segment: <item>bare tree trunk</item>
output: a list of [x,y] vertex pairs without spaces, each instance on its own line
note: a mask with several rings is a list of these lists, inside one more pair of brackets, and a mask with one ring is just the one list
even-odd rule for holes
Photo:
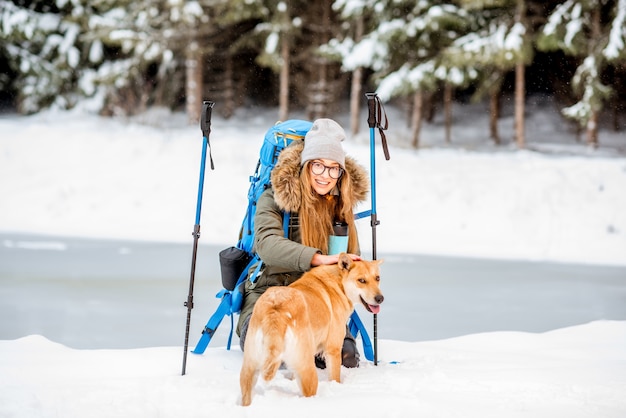
[[405,121],[406,119],[407,128],[411,129],[411,121],[414,104],[413,106],[414,100],[413,95],[409,96],[404,96],[400,99],[402,104],[402,108],[406,110],[406,114]]
[[233,60],[232,56],[228,52],[225,58],[225,65],[223,78],[224,88],[222,93],[223,97],[223,105],[219,107],[221,108],[220,114],[227,119],[233,116],[236,107],[234,99],[235,99],[235,90],[234,92],[235,85],[234,81]]
[[[618,133],[621,129],[620,122],[620,105],[619,101],[616,96],[618,95],[614,95],[612,99],[612,120],[613,130]],[[618,91],[622,91],[621,89],[617,89]],[[620,82],[618,85],[622,84]]]
[[[361,88],[363,76],[363,69],[359,67],[352,72],[351,94],[350,103],[350,123],[352,135],[356,135],[359,131],[359,114],[361,94]],[[355,39],[357,42],[361,40],[363,32],[363,17],[361,16],[356,20]]]
[[[521,56],[515,66],[515,140],[517,145],[520,149],[525,147],[525,74],[525,64]],[[516,21],[524,24],[526,12],[524,0],[517,0],[517,4]]]
[[490,98],[490,136],[493,140],[496,145],[501,145],[501,140],[499,136],[498,126],[498,122],[500,111],[500,94],[499,90],[491,91]]
[[414,93],[413,98],[413,105],[411,121],[411,131],[412,147],[416,149],[419,147],[421,126],[423,118],[423,94],[421,90],[419,90]]
[[193,40],[188,46],[186,50],[186,80],[185,84],[186,104],[186,111],[189,123],[195,123],[199,122],[202,103],[202,78],[201,51],[198,42]]
[[598,125],[599,111],[592,109],[590,117],[587,123],[586,136],[588,145],[594,148],[597,148],[599,144],[598,137]]
[[159,106],[163,106],[165,97],[165,91],[167,87],[166,78],[166,65],[162,62],[158,70],[156,78],[156,84],[154,94],[154,105]]
[[[291,44],[289,34],[286,30],[281,33],[281,50],[280,52],[282,64],[280,69],[279,80],[279,111],[278,120],[283,121],[287,120],[289,112],[289,95],[290,73],[291,59],[290,48]],[[283,14],[282,23],[284,28],[288,28],[291,20],[289,6],[289,2],[286,2],[286,9]]]
[[437,102],[435,97],[436,93],[431,91],[431,92],[426,93],[423,99],[424,101],[424,106],[425,110],[423,119],[431,123],[432,123],[435,117],[436,111],[436,104]]
[[361,91],[361,87],[363,75],[363,69],[360,67],[353,71],[352,76],[351,94],[350,103],[350,123],[352,135],[358,135],[360,123],[359,125]]
[[289,52],[290,45],[287,34],[283,33],[281,44],[281,50],[282,66],[280,70],[279,104],[279,120],[283,121],[287,120],[289,112],[289,80],[290,58],[290,50]]
[[[598,130],[599,110],[592,105],[590,118],[587,123],[586,129],[587,145],[597,148],[599,144],[598,137]],[[592,13],[592,27],[591,40],[590,44],[594,44],[598,42],[601,36],[601,31],[600,12],[599,8],[595,8]],[[590,46],[590,55],[593,53],[592,46]]]
[[447,144],[451,143],[451,136],[452,114],[452,86],[447,83],[444,86],[444,103],[445,125],[445,141]]
[[[315,105],[314,116],[316,118],[323,117],[329,104],[329,89],[330,85],[329,80],[329,66],[328,59],[320,56],[319,77],[316,90],[318,95],[317,102]],[[323,3],[322,10],[322,15],[321,26],[323,27],[318,46],[327,43],[330,39],[329,35],[331,28],[330,13],[332,9],[332,0],[328,0]]]
[[515,75],[516,80],[515,85],[515,140],[517,145],[520,149],[525,147],[525,119],[524,115],[525,111],[525,64],[522,62],[516,64]]
[[318,47],[327,43],[333,37],[334,21],[334,14],[332,6],[333,0],[322,0],[309,3],[307,18],[311,19],[310,26],[311,32],[308,39],[309,59],[306,60],[306,70],[308,78],[306,90],[307,104],[307,117],[311,119],[328,116],[331,112],[339,93],[337,80],[339,79],[335,71],[337,64],[325,56],[317,52]]

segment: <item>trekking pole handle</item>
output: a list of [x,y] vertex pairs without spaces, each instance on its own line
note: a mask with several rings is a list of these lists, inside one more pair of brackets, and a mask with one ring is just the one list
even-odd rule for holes
[[208,138],[210,134],[211,130],[211,121],[212,109],[214,105],[214,102],[206,100],[202,102],[203,104],[201,116],[201,129],[203,133],[204,137]]
[[[203,160],[205,155],[206,150],[204,147],[208,147],[209,151],[209,157],[210,167],[213,171],[214,165],[210,149],[209,138],[211,130],[211,123],[212,109],[215,103],[213,101],[205,100],[202,107],[200,125],[203,134]],[[204,164],[202,167],[201,179],[204,175]]]
[[377,120],[376,115],[376,93],[367,93],[364,95],[366,95],[368,102],[368,124],[369,128],[375,128]]
[[390,159],[386,138],[384,131],[388,129],[388,120],[380,99],[376,93],[366,93],[365,95],[368,101],[368,124],[370,129],[378,128],[380,134],[384,155],[386,160]]

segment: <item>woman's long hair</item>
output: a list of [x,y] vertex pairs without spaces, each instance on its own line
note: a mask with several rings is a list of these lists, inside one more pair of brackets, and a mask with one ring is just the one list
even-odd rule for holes
[[353,204],[351,197],[352,182],[348,171],[344,170],[343,175],[337,180],[338,195],[328,194],[323,196],[318,194],[311,185],[310,162],[306,162],[300,172],[300,183],[302,200],[299,211],[299,219],[302,244],[320,249],[324,255],[328,253],[329,236],[333,233],[333,222],[340,221],[348,224],[348,253],[359,253],[358,237],[354,221]]

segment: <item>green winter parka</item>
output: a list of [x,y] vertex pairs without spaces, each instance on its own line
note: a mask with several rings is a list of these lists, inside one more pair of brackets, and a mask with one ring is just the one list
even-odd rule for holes
[[[272,188],[265,191],[259,198],[254,221],[255,229],[255,250],[262,260],[264,264],[254,283],[246,280],[245,285],[243,303],[236,332],[241,336],[241,325],[252,312],[254,305],[263,292],[272,286],[286,286],[298,279],[305,272],[311,269],[311,260],[316,253],[323,253],[320,249],[306,246],[301,243],[298,214],[301,200],[299,183],[301,166],[300,157],[303,147],[303,142],[294,142],[282,151],[271,175]],[[353,186],[351,196],[342,197],[350,199],[353,209],[368,196],[369,182],[367,170],[352,158],[346,155],[345,168],[351,178]],[[283,215],[286,211],[290,213],[288,238],[284,237]],[[250,272],[254,271],[256,265],[251,267]]]

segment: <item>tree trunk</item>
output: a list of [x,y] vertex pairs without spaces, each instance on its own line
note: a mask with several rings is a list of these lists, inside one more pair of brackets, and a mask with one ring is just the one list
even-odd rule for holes
[[516,83],[515,81],[515,141],[519,149],[525,148],[525,119],[524,115],[525,111],[525,64],[522,62],[516,63],[515,74]]
[[414,93],[413,97],[413,101],[411,123],[411,131],[412,147],[416,149],[419,147],[421,126],[423,118],[423,92],[419,90]]
[[290,58],[290,43],[288,39],[287,34],[283,33],[281,44],[281,51],[282,65],[280,71],[279,103],[279,113],[278,118],[281,122],[287,120],[289,112],[289,80]]
[[[593,148],[597,148],[599,144],[598,139],[598,131],[599,109],[591,105],[591,114],[586,126],[586,130],[587,144]],[[593,45],[599,42],[601,36],[601,31],[600,12],[599,8],[595,8],[592,12],[592,30],[589,51],[589,55],[593,54]]]
[[446,144],[451,143],[451,136],[452,114],[452,87],[448,82],[444,86],[444,103],[445,125],[445,140]]
[[[523,57],[519,57],[515,67],[515,142],[520,149],[525,147],[525,74],[525,65]],[[524,0],[517,0],[517,4],[516,21],[522,23],[526,28],[525,20],[526,10]]]
[[498,126],[498,122],[500,111],[500,90],[496,90],[491,92],[490,97],[490,136],[493,140],[496,145],[500,145],[501,141],[499,135]]
[[334,66],[339,66],[324,55],[318,54],[317,49],[322,45],[328,43],[333,36],[333,11],[332,6],[333,0],[324,0],[315,2],[309,2],[309,16],[312,20],[309,29],[311,29],[309,47],[310,53],[306,63],[309,79],[307,89],[307,118],[312,119],[326,117],[330,114],[338,95],[338,78]]
[[586,135],[587,139],[587,144],[593,148],[597,148],[599,144],[598,137],[598,121],[599,113],[596,109],[592,109],[590,117],[587,123]]
[[[363,70],[360,66],[352,72],[351,94],[350,101],[350,123],[352,135],[357,135],[359,131],[360,102],[361,98],[361,89],[363,77]],[[359,16],[356,21],[355,36],[355,41],[357,42],[361,40],[363,32],[363,17]]]
[[194,40],[190,42],[186,50],[186,80],[185,84],[186,104],[186,111],[189,123],[198,123],[200,119],[200,114],[202,106],[202,76],[201,53],[198,42]]
[[423,119],[430,123],[432,123],[434,120],[436,112],[437,102],[436,97],[436,93],[431,91],[425,94],[423,98],[423,102],[424,102],[423,106],[425,110],[424,114]]
[[358,134],[359,130],[360,103],[361,97],[361,87],[363,75],[363,69],[360,67],[353,71],[352,76],[351,94],[350,103],[350,123],[352,135]]
[[[612,114],[613,130],[618,133],[621,129],[620,118],[620,104],[618,100],[615,96],[614,94],[612,107],[613,111]],[[622,90],[617,90],[620,91],[624,91]]]
[[225,65],[223,77],[223,88],[222,97],[223,103],[220,107],[220,113],[224,118],[228,119],[233,116],[236,107],[235,100],[235,87],[233,65],[233,59],[231,54],[227,53],[225,57]]
[[282,63],[281,64],[279,76],[279,109],[278,120],[283,121],[287,120],[289,113],[289,92],[290,76],[291,56],[290,49],[291,45],[289,32],[286,29],[291,25],[291,12],[289,8],[289,4],[288,0],[285,4],[286,8],[282,16],[282,25],[285,30],[281,31],[280,36],[280,54]]

